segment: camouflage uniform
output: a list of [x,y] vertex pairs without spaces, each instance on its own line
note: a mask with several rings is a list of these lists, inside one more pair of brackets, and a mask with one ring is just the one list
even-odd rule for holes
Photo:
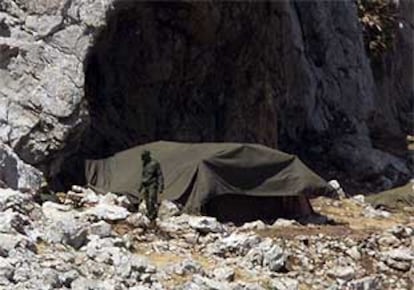
[[164,188],[164,183],[163,176],[160,165],[158,161],[152,158],[149,151],[144,151],[141,156],[143,163],[142,176],[141,185],[139,191],[141,192],[143,191],[145,201],[147,209],[147,215],[150,220],[153,221],[156,219],[158,211],[158,194],[163,192]]

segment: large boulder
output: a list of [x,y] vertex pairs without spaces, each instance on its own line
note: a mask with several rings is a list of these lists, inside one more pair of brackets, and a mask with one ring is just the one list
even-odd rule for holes
[[[86,31],[103,26],[107,8],[103,1],[93,1],[86,3],[82,1],[54,1],[18,2],[6,0],[0,4],[0,21],[3,27],[0,42],[1,55],[0,60],[0,141],[10,145],[20,158],[30,164],[38,166],[42,163],[50,163],[45,159],[54,157],[52,163],[58,167],[50,166],[43,169],[50,174],[57,170],[66,149],[70,151],[67,145],[75,140],[87,123],[83,87],[84,80],[83,61],[94,35]],[[59,152],[59,156],[54,153]]]
[[50,243],[65,243],[77,249],[84,245],[87,241],[88,229],[90,224],[81,221],[77,215],[72,211],[70,207],[50,202],[45,202],[42,207],[45,220],[43,222],[43,234],[41,238]]

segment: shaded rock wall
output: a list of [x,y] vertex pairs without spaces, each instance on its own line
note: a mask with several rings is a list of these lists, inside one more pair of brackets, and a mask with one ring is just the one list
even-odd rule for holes
[[5,0],[0,3],[0,141],[8,145],[25,161],[43,170],[49,178],[61,172],[63,160],[67,161],[64,167],[73,173],[80,170],[71,166],[85,156],[100,157],[137,144],[159,139],[191,141],[224,141],[257,142],[298,154],[324,173],[335,167],[354,179],[371,180],[386,188],[410,176],[404,161],[372,145],[370,123],[379,103],[372,71],[365,53],[354,1],[312,2],[308,1],[248,2],[223,3],[219,1],[205,2],[145,3],[136,1],[19,1]]
[[86,76],[86,89],[92,120],[92,125],[84,142],[84,149],[92,154],[105,155],[142,143],[162,139],[188,141],[233,141],[256,142],[275,147],[277,143],[276,87],[272,84],[277,83],[279,58],[273,51],[278,46],[281,23],[266,3],[181,3],[124,3],[120,2],[108,16],[108,25],[99,35],[89,55]]
[[[395,37],[393,45],[391,50],[384,54],[381,58],[372,60],[372,67],[377,87],[377,105],[378,111],[373,120],[371,129],[373,138],[381,141],[388,137],[388,139],[398,139],[398,135],[414,134],[414,61],[413,57],[414,39],[414,2],[407,0],[398,1],[396,23],[394,31]],[[387,146],[383,146],[383,150],[387,150]]]
[[[285,111],[293,113],[281,117],[280,126],[281,130],[279,138],[282,149],[295,152],[305,159],[326,177],[334,179],[339,172],[341,182],[349,189],[354,181],[359,181],[358,190],[362,190],[361,185],[368,186],[363,190],[371,190],[377,187],[388,187],[405,180],[410,174],[404,161],[376,148],[371,139],[373,118],[386,106],[386,102],[380,102],[369,59],[364,49],[360,25],[357,18],[356,7],[349,1],[337,1],[330,3],[314,1],[298,1],[293,4],[293,15],[297,16],[296,26],[302,30],[291,35],[296,35],[299,48],[294,59],[285,59],[289,68],[295,72],[295,77],[291,78],[295,91],[289,94],[288,103],[282,105],[281,114]],[[392,122],[394,118],[392,114],[384,113],[383,118]],[[291,66],[300,59],[300,65]],[[389,150],[394,144],[388,144]],[[342,176],[343,172],[347,177]]]

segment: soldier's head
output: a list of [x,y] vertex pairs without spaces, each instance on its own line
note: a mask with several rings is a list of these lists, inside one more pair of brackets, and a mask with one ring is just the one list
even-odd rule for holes
[[146,163],[150,161],[151,159],[151,155],[150,151],[146,150],[144,150],[141,155],[141,158],[144,163]]

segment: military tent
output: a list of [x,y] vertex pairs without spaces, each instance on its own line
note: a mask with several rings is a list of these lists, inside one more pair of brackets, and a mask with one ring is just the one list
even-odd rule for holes
[[366,201],[376,208],[384,208],[387,210],[395,211],[402,210],[406,207],[414,207],[414,183],[410,182],[403,186],[391,189],[381,192],[364,197]]
[[160,162],[165,182],[165,189],[162,198],[181,203],[185,212],[196,214],[200,213],[215,216],[220,220],[245,221],[259,219],[271,221],[278,217],[289,217],[306,216],[313,212],[306,195],[310,193],[320,193],[328,188],[326,182],[304,165],[297,157],[257,144],[219,143],[184,143],[159,141],[135,147],[118,153],[108,158],[97,160],[87,160],[85,166],[87,183],[93,188],[102,192],[112,192],[131,195],[140,198],[138,191],[140,183],[142,165],[140,153],[144,150],[150,150],[153,157]]

